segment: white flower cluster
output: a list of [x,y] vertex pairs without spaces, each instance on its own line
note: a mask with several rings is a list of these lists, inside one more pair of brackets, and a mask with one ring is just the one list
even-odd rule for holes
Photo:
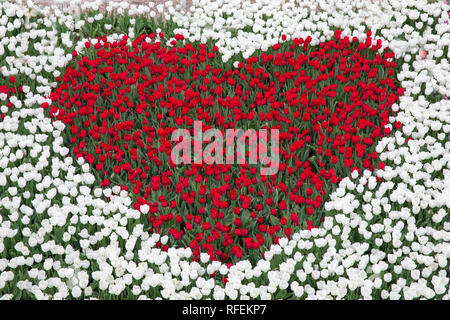
[[[320,229],[306,230],[280,240],[255,265],[243,260],[229,268],[203,254],[199,263],[190,261],[191,249],[170,248],[166,253],[156,247],[156,242],[167,243],[168,236],[148,235],[143,223],[146,216],[133,209],[131,197],[117,186],[106,189],[98,189],[90,167],[82,158],[74,162],[62,140],[63,123],[51,121],[39,106],[55,84],[53,79],[71,59],[71,50],[82,52],[85,41],[98,41],[73,35],[86,23],[102,23],[103,15],[96,10],[83,22],[73,12],[99,9],[100,2],[83,2],[76,0],[49,15],[49,9],[41,9],[29,2],[27,7],[5,2],[0,3],[0,59],[4,78],[13,75],[29,79],[21,94],[0,95],[0,110],[5,116],[0,125],[0,300],[27,297],[42,299],[96,298],[183,299],[289,299],[379,299],[450,299],[449,282],[450,236],[450,102],[441,96],[449,95],[448,43],[448,6],[442,2],[413,1],[258,1],[254,3],[237,1],[195,1],[188,14],[182,13],[170,1],[165,4],[168,14],[179,27],[174,31],[185,35],[189,41],[215,39],[226,62],[241,52],[245,58],[258,49],[266,49],[286,34],[288,38],[311,35],[315,42],[333,37],[333,28],[341,28],[344,34],[364,38],[365,26],[383,38],[403,63],[398,79],[406,90],[395,108],[399,113],[390,122],[403,122],[401,130],[379,142],[376,150],[387,167],[374,173],[366,171],[344,179],[325,206],[329,213]],[[106,10],[133,15],[152,14],[154,6],[130,6],[126,3],[111,2]],[[428,52],[425,60],[418,54],[421,48]],[[222,275],[228,277],[225,286],[220,280]],[[55,25],[62,26],[65,32],[59,33]],[[110,34],[110,39],[118,39],[120,34]],[[215,272],[217,280],[209,276]]]
[[[425,0],[417,1],[383,1],[375,3],[368,1],[315,0],[297,1],[271,0],[253,2],[236,0],[224,1],[195,0],[191,9],[192,15],[176,12],[172,18],[180,27],[174,32],[182,34],[191,42],[198,40],[205,42],[209,39],[213,39],[223,55],[224,62],[230,60],[235,54],[242,53],[245,59],[258,49],[266,50],[274,44],[281,41],[281,35],[285,34],[289,38],[311,36],[313,45],[332,37],[336,28],[341,29],[343,36],[356,36],[360,39],[365,39],[367,27],[379,38],[389,42],[389,47],[395,52],[397,57],[403,57],[406,53],[417,54],[423,47],[428,53],[429,67],[440,61],[447,67],[449,55],[447,50],[447,57],[443,56],[444,50],[449,44],[450,39],[449,32],[447,5],[439,1],[431,3]],[[409,18],[409,24],[404,23]]]

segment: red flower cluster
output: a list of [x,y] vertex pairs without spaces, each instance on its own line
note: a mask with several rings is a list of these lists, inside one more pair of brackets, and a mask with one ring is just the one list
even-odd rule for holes
[[[0,85],[0,94],[6,94],[7,97],[10,97],[11,94],[15,94],[22,93],[22,86],[19,86],[17,90],[16,87],[17,86],[12,86],[16,83],[16,79],[14,76],[10,76],[8,80],[11,85],[11,87],[10,87],[7,85]],[[6,104],[6,105],[8,108],[12,108],[14,106],[13,105],[9,100]],[[1,112],[0,117],[3,120],[5,118],[5,114]]]
[[[377,156],[374,149],[377,139],[391,132],[385,128],[393,105],[403,90],[395,85],[393,53],[386,50],[380,55],[381,41],[373,43],[370,32],[364,44],[344,36],[337,31],[334,39],[314,47],[310,46],[311,37],[275,44],[271,50],[252,57],[239,64],[238,68],[224,68],[216,55],[217,47],[208,50],[206,45],[183,44],[183,36],[177,35],[172,47],[165,48],[153,34],[140,36],[128,47],[126,35],[121,41],[109,43],[104,37],[88,51],[88,56],[78,57],[78,64],[67,69],[58,88],[51,95],[52,105],[43,104],[53,118],[61,120],[67,125],[66,142],[71,144],[76,157],[84,157],[103,177],[101,186],[120,185],[136,194],[135,209],[148,204],[150,216],[142,215],[149,222],[149,231],[170,234],[170,244],[178,243],[193,248],[194,259],[198,259],[200,252],[207,252],[212,259],[230,262],[240,258],[259,259],[261,253],[282,236],[289,236],[298,229],[316,227],[323,218],[322,206],[325,196],[334,190],[336,184],[353,169],[375,169]],[[240,164],[202,164],[175,165],[170,158],[175,142],[171,141],[171,133],[178,128],[188,129],[193,134],[194,120],[202,121],[204,130],[211,128],[278,129],[280,133],[280,164],[278,173],[270,176],[260,175],[260,165]]]

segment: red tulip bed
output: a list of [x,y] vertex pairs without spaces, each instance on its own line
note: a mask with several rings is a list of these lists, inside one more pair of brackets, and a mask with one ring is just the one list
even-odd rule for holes
[[[333,39],[312,47],[310,37],[283,41],[268,50],[240,62],[236,68],[221,67],[221,59],[215,46],[210,50],[204,45],[196,46],[185,41],[183,35],[176,35],[170,46],[163,45],[164,34],[143,34],[128,44],[126,35],[120,41],[108,42],[105,35],[94,45],[86,41],[84,54],[73,53],[74,60],[58,79],[59,83],[50,96],[52,103],[41,104],[51,118],[65,122],[64,140],[76,158],[84,157],[93,169],[101,187],[119,186],[134,196],[134,208],[140,210],[148,232],[170,236],[167,244],[156,243],[165,251],[171,246],[192,248],[194,261],[198,261],[201,252],[207,252],[211,259],[231,264],[243,258],[256,262],[270,246],[284,236],[289,239],[292,232],[319,227],[325,216],[323,205],[341,180],[355,170],[385,168],[375,151],[377,141],[392,132],[385,127],[393,113],[391,107],[403,92],[395,79],[396,65],[394,54],[387,49],[379,54],[383,42],[371,37],[370,30],[364,43],[355,38],[343,37],[338,29]],[[172,131],[182,128],[193,132],[193,121],[201,121],[204,129],[216,128],[222,130],[233,128],[279,130],[279,170],[275,175],[261,175],[260,164],[175,164],[170,157],[176,142],[171,140]]]

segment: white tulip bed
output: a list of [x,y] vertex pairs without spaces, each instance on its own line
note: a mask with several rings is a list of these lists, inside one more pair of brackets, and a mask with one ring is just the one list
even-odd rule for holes
[[[130,5],[126,2],[110,2],[104,12],[98,9],[103,2],[71,0],[56,3],[54,7],[40,7],[27,0],[22,3],[0,2],[0,85],[10,85],[12,75],[22,86],[23,93],[0,94],[0,163],[0,299],[392,299],[450,299],[450,217],[450,108],[449,21],[450,6],[444,1],[381,0],[283,1],[274,0],[242,1],[193,1],[193,6],[185,12],[181,3],[166,2],[164,6]],[[356,36],[364,41],[368,28],[395,53],[395,58],[401,66],[397,77],[405,91],[393,108],[396,113],[388,127],[400,120],[402,128],[379,141],[376,147],[380,160],[386,164],[383,170],[356,172],[343,179],[325,204],[326,218],[320,227],[295,233],[273,245],[257,263],[242,260],[229,267],[203,253],[199,262],[193,262],[191,248],[171,248],[165,251],[155,245],[168,243],[168,235],[149,234],[138,220],[142,213],[132,207],[132,196],[118,187],[101,188],[90,165],[82,158],[75,160],[61,136],[65,124],[50,119],[41,107],[57,84],[56,79],[71,62],[73,50],[83,54],[86,41],[97,42],[95,35],[107,35],[109,40],[119,39],[123,33],[132,38],[146,32],[181,34],[190,42],[214,41],[225,63],[248,58],[258,49],[265,50],[279,42],[283,33],[289,38],[312,36],[312,45],[331,38],[338,27],[344,36]],[[208,276],[215,272],[228,278],[226,283]]]

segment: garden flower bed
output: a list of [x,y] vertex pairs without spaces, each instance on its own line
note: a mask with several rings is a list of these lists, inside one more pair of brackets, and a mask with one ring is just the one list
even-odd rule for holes
[[[445,1],[193,1],[187,12],[182,2],[140,6],[121,2],[84,2],[77,0],[50,7],[0,2],[0,299],[449,299],[450,218],[450,124],[449,7]],[[240,140],[227,134],[234,130],[260,131],[247,139],[249,149],[239,150],[230,160],[227,147]],[[263,130],[279,140],[276,148],[262,141]],[[173,153],[190,150],[183,163],[176,162]],[[198,134],[204,145],[196,145]]]

